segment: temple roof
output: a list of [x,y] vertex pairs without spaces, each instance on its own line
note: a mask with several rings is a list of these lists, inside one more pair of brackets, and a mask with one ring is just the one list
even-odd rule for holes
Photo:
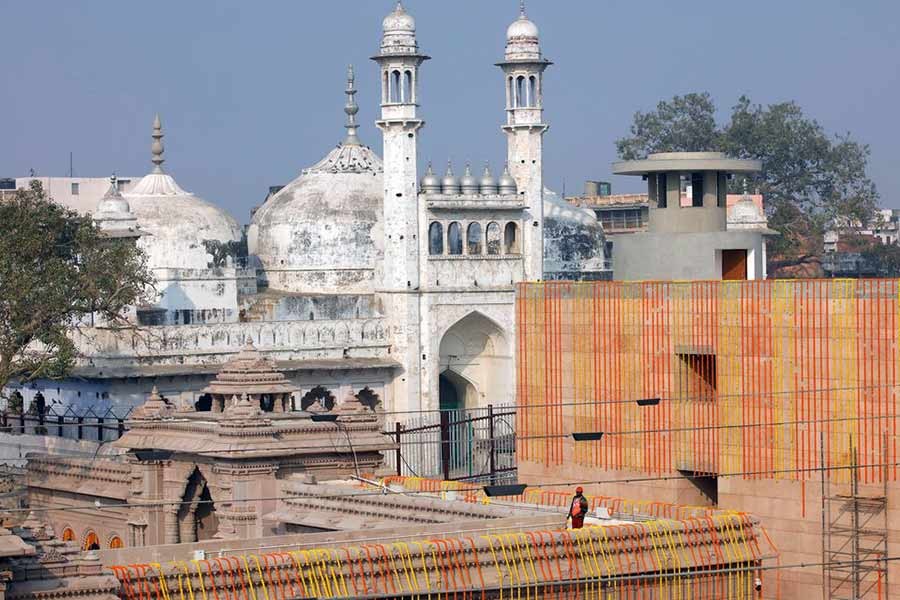
[[297,392],[298,388],[290,383],[283,373],[278,371],[274,362],[262,356],[250,341],[243,350],[226,363],[213,381],[204,389],[204,393],[231,397],[246,394],[289,394]]

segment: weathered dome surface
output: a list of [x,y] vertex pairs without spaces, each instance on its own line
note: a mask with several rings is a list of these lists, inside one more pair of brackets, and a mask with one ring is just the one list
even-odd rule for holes
[[395,8],[383,21],[383,32],[381,54],[402,54],[417,53],[418,49],[416,38],[416,26],[414,18],[404,9],[402,2],[398,1]]
[[144,177],[126,197],[141,229],[150,235],[141,238],[137,244],[147,253],[149,268],[205,269],[215,266],[213,254],[210,250],[214,247],[239,242],[242,238],[240,226],[236,220],[221,208],[180,188],[170,175],[160,172],[154,172]]
[[383,165],[381,160],[369,147],[344,143],[333,150],[320,162],[308,169],[267,201],[254,215],[248,237],[249,250],[260,262],[271,289],[297,293],[370,293],[374,290],[375,270],[381,260],[383,249],[382,211],[383,203]]
[[605,236],[602,226],[592,211],[574,206],[564,201],[557,193],[544,188],[544,279],[601,279],[606,272],[605,265]]

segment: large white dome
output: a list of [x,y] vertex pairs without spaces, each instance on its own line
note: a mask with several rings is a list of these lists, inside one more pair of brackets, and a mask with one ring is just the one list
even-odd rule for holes
[[141,237],[137,244],[146,252],[150,269],[172,268],[193,269],[205,269],[215,266],[213,254],[209,251],[211,246],[239,242],[242,238],[240,226],[234,218],[221,208],[180,188],[170,175],[161,172],[148,174],[140,181],[130,194],[126,194],[132,212],[137,218],[140,229],[149,234]]
[[139,239],[138,244],[147,254],[149,268],[154,269],[205,269],[221,265],[214,264],[213,246],[241,242],[241,229],[237,221],[224,210],[182,189],[173,178],[162,170],[163,159],[162,130],[158,114],[153,123],[153,142],[152,147],[154,170],[140,181],[131,192],[125,195],[132,212],[145,235]]
[[345,142],[333,150],[319,163],[308,169],[268,200],[254,215],[248,236],[250,254],[257,257],[263,269],[270,288],[293,293],[373,293],[383,252],[382,208],[383,204],[383,165],[381,159],[369,148],[358,144]]

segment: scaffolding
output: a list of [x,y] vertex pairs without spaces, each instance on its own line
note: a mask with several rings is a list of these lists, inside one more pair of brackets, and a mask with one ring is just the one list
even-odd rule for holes
[[887,565],[888,547],[887,477],[883,478],[883,493],[879,495],[868,495],[860,493],[856,447],[852,451],[852,474],[848,493],[833,493],[830,478],[823,476],[822,514],[823,536],[823,599],[850,600],[883,599],[887,597]]

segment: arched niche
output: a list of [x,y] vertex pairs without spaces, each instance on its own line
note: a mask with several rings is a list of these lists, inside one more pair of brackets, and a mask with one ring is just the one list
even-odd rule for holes
[[442,336],[439,348],[440,360],[439,399],[442,408],[472,408],[501,403],[509,399],[511,383],[508,379],[509,363],[512,359],[507,334],[499,324],[478,311],[474,311],[456,322]]

